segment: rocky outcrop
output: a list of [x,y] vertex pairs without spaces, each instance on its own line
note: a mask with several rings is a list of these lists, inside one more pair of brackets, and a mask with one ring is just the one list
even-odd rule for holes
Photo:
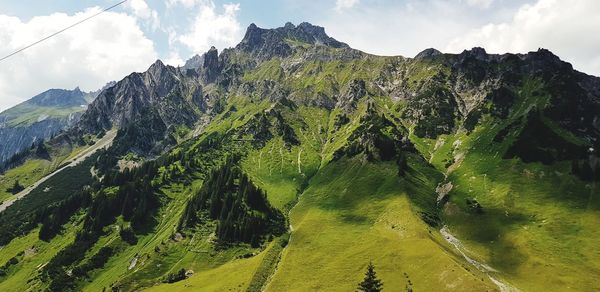
[[211,48],[208,52],[204,54],[202,58],[203,60],[201,68],[201,72],[204,83],[209,83],[214,82],[220,73],[222,68],[220,63],[217,49],[215,47],[211,47]]
[[[296,26],[288,22],[285,26],[273,29],[264,29],[250,24],[242,41],[234,49],[225,49],[221,54],[214,48],[189,60],[182,69],[166,66],[158,61],[145,72],[132,74],[113,86],[104,90],[83,117],[77,127],[90,134],[113,127],[120,128],[141,118],[147,108],[155,109],[156,125],[163,124],[165,129],[172,129],[179,125],[194,126],[201,118],[222,111],[229,96],[236,95],[275,102],[289,100],[299,105],[321,107],[329,110],[338,107],[348,116],[364,96],[389,96],[396,101],[402,101],[398,108],[404,124],[412,126],[416,136],[431,138],[465,129],[470,133],[485,115],[499,120],[516,119],[543,103],[525,105],[526,111],[516,113],[517,103],[550,97],[540,114],[595,146],[600,142],[600,120],[597,116],[600,111],[600,83],[597,78],[574,71],[572,66],[544,49],[526,54],[489,54],[482,48],[474,48],[458,54],[444,54],[434,49],[426,49],[413,58],[373,56],[356,50],[328,36],[323,28],[306,23]],[[262,65],[268,66],[257,77],[248,79],[248,74],[260,70]],[[524,90],[528,82],[540,87],[532,92]],[[254,134],[265,132],[258,126],[248,130]],[[335,68],[326,68],[332,61],[343,62]],[[335,73],[338,68],[346,71],[342,79]],[[334,126],[341,127],[345,121],[341,118]],[[264,121],[257,118],[257,125],[262,125]],[[314,82],[299,82],[303,78]],[[527,100],[524,95],[536,95]]]
[[101,93],[82,117],[76,129],[88,133],[93,133],[115,127],[119,128],[139,119],[144,111],[149,108],[154,108],[158,111],[158,115],[166,125],[186,125],[191,126],[197,119],[197,110],[206,112],[206,108],[202,108],[203,104],[198,101],[198,96],[202,89],[200,82],[183,74],[176,68],[164,65],[159,59],[144,73],[133,73]]
[[401,156],[402,152],[408,151],[409,152],[414,151],[414,147],[407,137],[407,131],[402,127],[395,124],[382,115],[381,115],[374,110],[373,105],[369,104],[366,114],[360,117],[360,125],[353,132],[348,139],[347,145],[335,151],[333,158],[334,160],[339,159],[344,156],[352,157],[363,153],[368,161],[387,161],[395,159]]
[[345,90],[341,96],[337,99],[336,107],[341,108],[347,113],[352,111],[356,109],[357,104],[360,98],[365,97],[367,94],[366,84],[364,80],[357,80],[355,79],[350,82]]
[[[193,71],[199,73],[189,74],[189,69],[185,72],[181,69],[165,65],[159,60],[149,67],[147,71],[140,73],[133,73],[106,90],[102,91],[70,133],[77,136],[87,133],[91,134],[100,133],[112,128],[123,129],[115,141],[124,141],[131,149],[140,154],[159,153],[175,142],[170,135],[181,125],[192,129],[202,117],[221,110],[221,97],[212,95],[204,90],[203,85],[214,81],[220,73],[217,50],[213,48],[207,53],[202,56],[202,65]],[[132,130],[132,124],[148,128],[143,131]],[[128,136],[127,141],[119,139],[124,136]],[[138,123],[143,120],[144,126]]]

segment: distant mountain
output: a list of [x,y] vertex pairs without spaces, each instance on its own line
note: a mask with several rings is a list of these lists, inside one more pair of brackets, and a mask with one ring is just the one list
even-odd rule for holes
[[[21,150],[30,146],[36,141],[47,139],[70,126],[75,124],[86,109],[88,104],[94,100],[101,90],[94,92],[83,92],[78,87],[72,90],[58,89],[51,89],[39,94],[24,102],[0,113],[0,163]],[[113,82],[106,84],[105,88],[111,86]]]
[[[157,61],[144,72],[135,72],[101,91],[80,116],[64,132],[32,149],[0,177],[6,201],[0,207],[0,290],[82,291],[165,291],[355,291],[367,270],[368,283],[383,282],[383,291],[486,291],[597,290],[600,267],[599,243],[600,199],[596,185],[600,180],[600,78],[579,72],[545,48],[523,54],[489,54],[482,48],[472,48],[455,55],[428,48],[414,57],[372,55],[355,49],[326,35],[324,28],[307,23],[268,29],[250,25],[238,46],[218,52],[215,47],[176,68]],[[81,91],[45,94],[30,101],[30,108],[74,108],[87,99]],[[22,122],[17,114],[5,124],[30,125],[41,117],[28,114]],[[37,181],[51,163],[58,171]],[[32,157],[45,157],[41,166]]]

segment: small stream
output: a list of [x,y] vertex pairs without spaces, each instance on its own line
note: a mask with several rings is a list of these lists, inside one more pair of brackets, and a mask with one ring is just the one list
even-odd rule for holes
[[480,271],[486,274],[493,283],[497,285],[501,292],[516,292],[520,291],[520,290],[500,280],[493,276],[493,273],[497,273],[498,271],[487,265],[483,263],[477,261],[469,257],[464,251],[465,249],[460,240],[450,233],[448,227],[444,225],[440,230],[441,234],[447,242],[454,246],[457,251],[462,255],[465,260]]

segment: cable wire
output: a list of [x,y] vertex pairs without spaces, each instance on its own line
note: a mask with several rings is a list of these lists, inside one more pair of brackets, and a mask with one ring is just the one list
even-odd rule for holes
[[41,39],[22,48],[12,53],[1,58],[0,57],[0,62],[25,50],[40,43],[49,39],[67,30],[76,26],[97,16],[114,8],[123,4],[129,0],[124,0],[122,1],[107,8],[106,8],[99,12],[84,19],[73,24],[54,33]]

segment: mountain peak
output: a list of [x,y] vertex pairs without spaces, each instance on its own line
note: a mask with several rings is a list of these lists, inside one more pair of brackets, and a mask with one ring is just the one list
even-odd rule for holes
[[165,64],[159,59],[157,59],[150,67],[150,69],[157,68],[164,68],[165,66]]
[[284,28],[289,29],[294,29],[295,27],[295,25],[294,24],[290,22],[286,22],[286,25],[285,23]]
[[423,59],[432,57],[437,56],[442,54],[440,51],[434,48],[429,48],[422,51],[415,56],[415,59]]
[[84,94],[78,87],[73,90],[57,89],[51,89],[44,92],[35,96],[26,102],[39,106],[50,107],[63,107],[78,106],[83,104],[87,104],[84,98]]
[[290,55],[293,51],[291,47],[286,41],[291,40],[313,45],[318,45],[336,48],[350,48],[347,44],[338,41],[327,35],[324,28],[319,26],[304,22],[296,26],[291,22],[287,22],[284,26],[272,29],[268,29],[260,28],[253,23],[249,26],[243,39],[236,48],[246,52],[253,53],[263,58],[269,58],[275,56],[284,57]]

